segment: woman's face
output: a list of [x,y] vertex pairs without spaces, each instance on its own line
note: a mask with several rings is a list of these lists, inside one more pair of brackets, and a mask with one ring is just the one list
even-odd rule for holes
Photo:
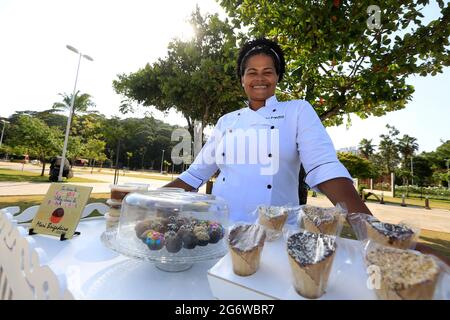
[[259,108],[265,105],[266,100],[275,94],[276,87],[278,80],[278,76],[272,59],[270,56],[263,54],[258,54],[250,57],[247,61],[243,76],[240,78],[246,94],[249,99],[251,108]]

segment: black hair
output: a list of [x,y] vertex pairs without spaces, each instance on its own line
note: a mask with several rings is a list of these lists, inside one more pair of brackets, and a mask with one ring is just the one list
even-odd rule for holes
[[271,40],[264,38],[260,38],[248,41],[244,44],[240,50],[237,61],[237,73],[239,80],[244,75],[245,68],[247,61],[251,56],[259,54],[264,54],[271,57],[274,63],[277,75],[279,76],[279,81],[281,81],[285,72],[285,61],[283,52],[280,46],[275,42]]

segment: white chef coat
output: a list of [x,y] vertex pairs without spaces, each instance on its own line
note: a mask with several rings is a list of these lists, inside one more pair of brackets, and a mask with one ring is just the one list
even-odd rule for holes
[[[214,184],[212,193],[224,199],[228,203],[231,221],[239,221],[254,222],[257,217],[251,213],[260,205],[298,205],[298,176],[301,162],[306,170],[306,183],[314,190],[321,183],[334,178],[343,177],[351,179],[349,172],[339,161],[332,142],[315,111],[307,101],[299,100],[280,102],[273,96],[266,100],[265,106],[255,111],[248,107],[226,114],[220,118],[211,136],[189,168],[178,177],[196,189],[202,185],[219,169],[220,173]],[[238,160],[237,152],[228,143],[236,132],[250,131],[264,134],[258,136],[257,146],[245,148],[245,161]],[[249,158],[256,152],[260,156],[257,164]],[[271,166],[273,170],[268,174],[262,170]]]

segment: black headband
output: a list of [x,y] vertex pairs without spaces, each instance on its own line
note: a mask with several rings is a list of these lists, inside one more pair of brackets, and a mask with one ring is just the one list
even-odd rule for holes
[[273,53],[278,63],[278,65],[281,65],[281,63],[280,59],[278,55],[274,49],[268,46],[264,45],[257,45],[253,47],[244,55],[244,56],[242,59],[240,68],[241,72],[241,76],[243,73],[242,66],[247,57],[253,52],[257,50],[261,50],[268,49]]

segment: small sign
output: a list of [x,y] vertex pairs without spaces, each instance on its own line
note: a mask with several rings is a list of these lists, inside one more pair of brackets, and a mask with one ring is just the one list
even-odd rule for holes
[[93,187],[82,186],[67,184],[56,184],[51,185],[36,215],[33,220],[30,228],[30,232],[35,233],[46,234],[60,237],[61,240],[73,238],[76,228],[81,218],[82,211],[86,205]]

